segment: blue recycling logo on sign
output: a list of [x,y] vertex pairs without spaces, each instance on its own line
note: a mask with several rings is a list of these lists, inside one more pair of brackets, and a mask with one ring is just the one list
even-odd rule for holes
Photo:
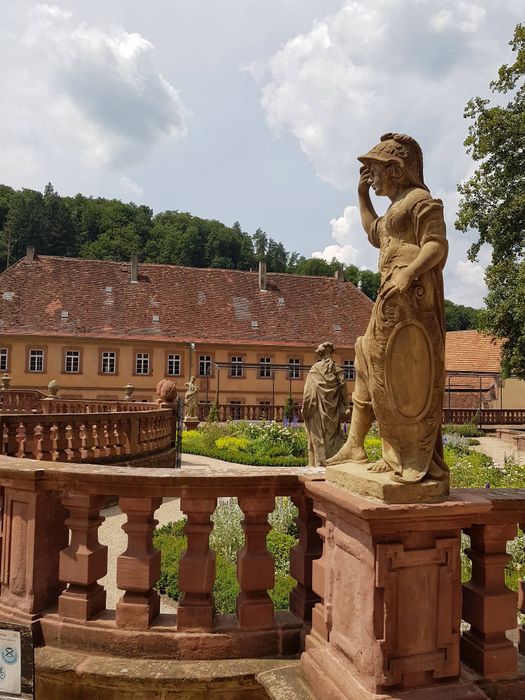
[[2,649],[1,654],[3,661],[8,664],[12,665],[16,663],[18,658],[17,652],[12,646],[7,646]]

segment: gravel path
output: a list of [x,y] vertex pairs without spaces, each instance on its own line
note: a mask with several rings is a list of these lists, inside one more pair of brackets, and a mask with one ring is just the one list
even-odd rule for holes
[[484,453],[492,458],[496,466],[503,466],[506,458],[513,458],[519,465],[525,465],[525,451],[516,449],[513,444],[492,436],[478,438],[481,445],[472,446],[474,450]]

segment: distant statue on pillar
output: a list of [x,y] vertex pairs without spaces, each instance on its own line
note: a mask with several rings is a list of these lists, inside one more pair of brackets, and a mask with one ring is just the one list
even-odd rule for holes
[[309,370],[304,387],[302,411],[308,438],[308,465],[313,466],[325,466],[326,460],[337,452],[344,442],[344,435],[341,429],[341,422],[348,405],[348,399],[346,383],[342,369],[336,365],[332,358],[334,347],[329,341],[319,344],[315,352],[320,358]]
[[190,418],[197,419],[198,403],[198,388],[195,382],[195,377],[191,376],[190,381],[185,383],[187,390],[185,394],[185,419]]
[[[414,139],[404,134],[388,133],[381,137],[380,143],[358,159],[362,164],[358,192],[362,224],[371,244],[380,250],[379,264],[381,283],[366,333],[356,343],[356,377],[351,424],[346,444],[328,461],[326,465],[346,464],[348,476],[357,465],[368,463],[363,441],[375,417],[383,444],[383,459],[366,467],[372,479],[387,474],[391,483],[413,484],[430,480],[440,483],[439,493],[448,493],[448,470],[443,458],[441,434],[442,407],[445,379],[444,357],[445,335],[444,301],[442,272],[448,252],[442,200],[432,198],[423,178],[423,158],[421,149]],[[378,216],[372,204],[369,191],[371,185],[377,195],[388,197],[392,201],[384,216]]]

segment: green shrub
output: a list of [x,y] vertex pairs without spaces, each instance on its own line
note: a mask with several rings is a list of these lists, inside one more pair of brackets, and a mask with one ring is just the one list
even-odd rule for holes
[[274,531],[288,535],[290,535],[296,539],[298,538],[298,528],[295,520],[297,516],[298,511],[289,497],[277,497],[274,511],[270,514],[268,520]]
[[218,438],[215,442],[216,447],[221,450],[235,450],[246,451],[250,444],[250,440],[241,437],[229,436]]
[[473,423],[469,423],[465,424],[446,424],[442,426],[442,430],[443,434],[455,434],[460,435],[464,437],[480,437],[484,436],[483,430],[482,432],[477,425]]
[[209,411],[205,421],[208,423],[215,423],[219,421],[219,407],[217,401],[211,403]]

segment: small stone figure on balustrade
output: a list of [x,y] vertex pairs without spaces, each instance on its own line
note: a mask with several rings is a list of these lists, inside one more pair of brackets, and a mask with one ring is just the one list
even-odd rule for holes
[[184,383],[187,388],[185,395],[185,418],[197,418],[198,404],[198,388],[195,382],[195,377],[191,375],[189,382]]
[[341,427],[341,421],[345,419],[345,414],[348,404],[348,399],[346,383],[342,369],[336,365],[332,358],[334,347],[329,341],[319,344],[315,352],[319,357],[319,361],[314,364],[309,371],[305,382],[303,398],[302,412],[308,436],[308,465],[313,466],[324,466],[328,458],[334,455],[343,444],[345,439]]
[[159,404],[166,404],[164,403],[173,404],[177,396],[177,391],[176,384],[170,380],[166,379],[163,379],[158,382],[156,389],[157,397],[156,402]]

